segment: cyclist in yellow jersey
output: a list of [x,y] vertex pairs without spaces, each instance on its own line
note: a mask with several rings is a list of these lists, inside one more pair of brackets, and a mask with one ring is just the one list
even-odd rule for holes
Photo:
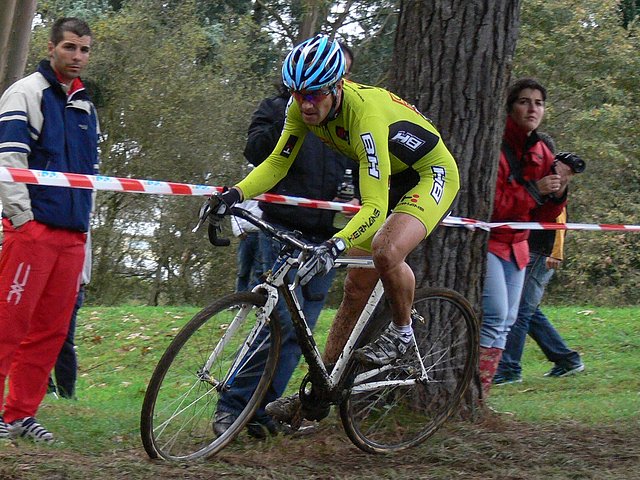
[[[283,179],[296,156],[306,134],[309,130],[334,149],[358,162],[360,173],[361,210],[336,237],[344,240],[347,248],[354,246],[370,249],[373,236],[385,220],[388,207],[389,176],[411,169],[430,184],[428,189],[416,192],[416,197],[407,198],[394,208],[394,212],[403,212],[418,218],[430,232],[447,212],[458,189],[458,177],[455,162],[433,125],[412,106],[387,90],[342,80],[336,89],[342,100],[335,118],[315,124],[316,119],[325,120],[314,112],[322,107],[311,102],[291,101],[288,107],[284,130],[274,151],[265,162],[256,168],[254,173],[237,184],[247,198],[263,193],[265,186]],[[331,99],[321,94],[326,104],[330,109]],[[313,113],[305,115],[310,109]]]
[[333,266],[336,257],[349,248],[349,255],[372,255],[376,270],[350,269],[347,273],[344,296],[330,332],[324,356],[327,364],[335,361],[377,281],[381,279],[392,308],[393,321],[380,338],[356,352],[356,357],[365,364],[386,365],[404,355],[413,337],[410,314],[416,278],[405,260],[408,254],[429,235],[449,212],[459,189],[459,178],[456,163],[433,125],[417,109],[389,91],[344,80],[344,57],[338,44],[322,34],[295,46],[286,58],[283,67],[283,81],[292,93],[282,134],[276,147],[269,157],[229,191],[211,198],[210,205],[212,214],[223,214],[238,201],[256,196],[268,190],[284,177],[293,162],[307,132],[312,132],[334,149],[356,161],[359,167],[360,211],[331,239],[318,246],[313,256],[297,270],[302,286],[314,275],[327,273]]

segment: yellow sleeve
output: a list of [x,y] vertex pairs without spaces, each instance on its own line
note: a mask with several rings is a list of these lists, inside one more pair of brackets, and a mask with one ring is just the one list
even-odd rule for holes
[[359,184],[361,199],[361,209],[335,237],[342,238],[347,243],[347,247],[356,246],[371,238],[382,225],[386,218],[388,207],[388,191],[390,171],[390,160],[388,146],[388,127],[386,122],[378,118],[368,117],[360,122],[364,127],[351,132],[354,143],[354,149],[357,155],[359,166]]
[[242,191],[244,200],[250,199],[272,189],[278,182],[284,178],[295,159],[301,147],[308,130],[302,120],[296,102],[289,102],[284,127],[279,140],[273,151],[267,159],[250,172],[245,178],[235,185]]

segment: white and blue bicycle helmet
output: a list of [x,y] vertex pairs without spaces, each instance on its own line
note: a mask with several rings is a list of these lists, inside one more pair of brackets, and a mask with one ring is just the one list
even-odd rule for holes
[[291,91],[311,91],[334,86],[344,75],[346,65],[343,52],[338,42],[330,40],[327,35],[319,34],[303,42],[292,49],[285,59],[282,69],[283,82]]

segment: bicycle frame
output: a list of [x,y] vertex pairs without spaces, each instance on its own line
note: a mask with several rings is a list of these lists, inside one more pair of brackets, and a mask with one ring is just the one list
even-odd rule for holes
[[[289,286],[285,284],[278,289],[287,304],[299,345],[308,365],[310,378],[317,391],[328,400],[339,401],[340,388],[344,380],[351,357],[356,348],[357,342],[372,316],[384,293],[382,282],[378,280],[343,349],[331,372],[327,370],[312,333],[304,317],[300,303],[295,292],[295,284]],[[378,374],[395,368],[391,365],[371,369],[358,375],[354,381],[353,391],[361,392],[376,389],[384,385],[412,385],[417,382],[428,381],[427,372],[419,355],[416,354],[421,373],[418,379],[397,380],[366,383],[368,379],[376,377]],[[372,258],[363,257],[344,257],[336,260],[336,266],[341,266],[361,268],[374,268]],[[414,338],[413,346],[417,354],[417,346]]]
[[[307,362],[314,385],[319,388],[320,392],[332,394],[343,380],[346,369],[359,337],[380,300],[383,292],[382,283],[378,281],[343,350],[330,373],[325,366],[313,335],[304,317],[300,303],[295,292],[295,284],[288,287],[284,287],[279,289],[288,307],[301,351]],[[374,268],[372,258],[341,258],[336,260],[336,266],[342,266],[364,268]]]
[[[284,299],[288,309],[300,348],[309,368],[309,375],[318,392],[329,400],[336,401],[339,388],[344,380],[351,357],[356,348],[356,344],[384,294],[382,282],[378,280],[336,363],[330,373],[326,368],[312,332],[305,319],[300,302],[296,293],[297,280],[289,284],[286,277],[289,271],[303,262],[314,247],[302,240],[298,234],[278,230],[245,210],[235,207],[232,212],[261,228],[282,242],[283,247],[265,281],[253,288],[253,292],[267,293],[267,302],[261,310],[255,325],[238,355],[230,372],[234,372],[251,358],[250,351],[253,342],[268,320],[280,297]],[[354,388],[360,391],[378,388],[382,383],[376,382],[365,384],[366,380],[394,367],[386,366],[372,369],[360,375],[355,379]],[[336,267],[367,268],[374,268],[373,260],[369,257],[345,257],[336,259]],[[395,384],[410,384],[428,379],[426,370],[418,354],[421,374],[419,379],[388,382]],[[246,311],[242,309],[229,326],[229,335],[233,335],[235,331],[245,319]],[[223,389],[233,377],[228,375],[216,388]],[[298,257],[294,258],[295,250],[302,251]],[[211,359],[217,354],[217,349],[212,354]],[[226,333],[221,342],[225,344]]]

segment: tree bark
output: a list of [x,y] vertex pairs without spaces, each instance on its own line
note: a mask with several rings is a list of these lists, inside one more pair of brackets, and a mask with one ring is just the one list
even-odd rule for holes
[[8,47],[11,34],[15,8],[17,0],[7,0],[0,3],[0,96],[4,91],[5,80],[4,82],[7,61]]
[[300,28],[295,44],[299,43],[317,34],[319,29],[326,18],[328,14],[328,2],[321,0],[305,0],[304,5],[304,15],[301,21]]
[[29,42],[31,37],[31,28],[36,8],[36,0],[5,0],[0,7],[0,94],[13,83],[23,76],[27,58]]
[[[504,93],[509,82],[520,22],[520,0],[471,0],[437,1],[401,0],[391,74],[393,89],[433,121],[457,162],[461,179],[461,188],[452,210],[452,215],[487,221],[491,215],[497,170],[500,141],[504,126]],[[447,227],[440,228],[411,254],[409,261],[416,275],[417,286],[442,286],[456,290],[468,298],[481,319],[481,298],[488,236],[486,232]],[[467,399],[468,406],[473,407],[479,392],[477,379]]]

